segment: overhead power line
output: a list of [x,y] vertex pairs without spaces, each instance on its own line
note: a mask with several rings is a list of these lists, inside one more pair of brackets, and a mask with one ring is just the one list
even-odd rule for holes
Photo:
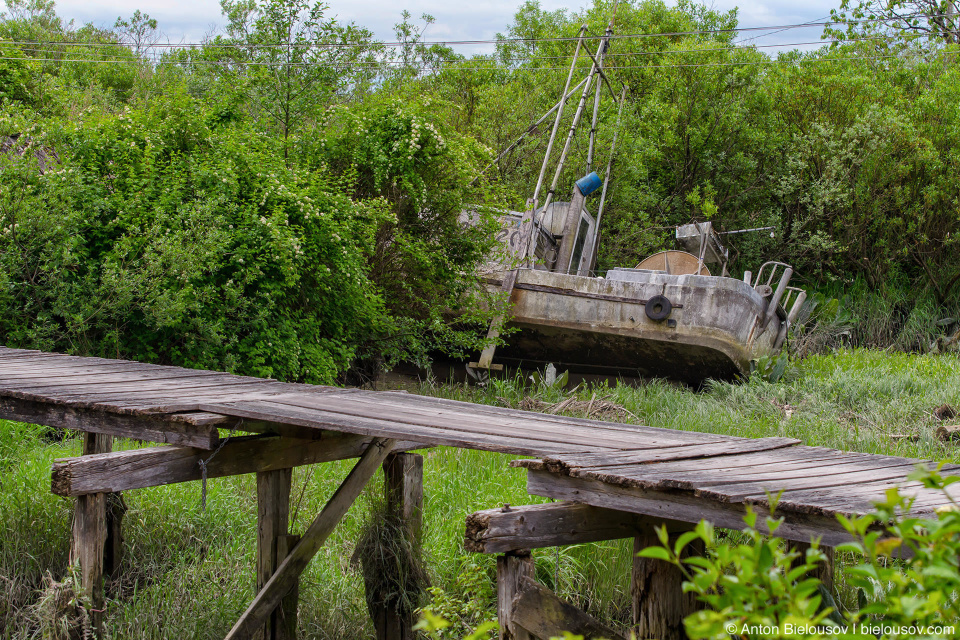
[[[610,39],[635,39],[700,35],[714,35],[773,30],[777,33],[800,28],[825,27],[842,24],[851,25],[896,22],[912,18],[926,18],[955,17],[946,13],[927,14],[918,12],[903,16],[853,20],[817,21],[782,25],[755,26],[651,33],[611,34]],[[538,38],[512,38],[409,42],[400,41],[382,42],[317,42],[294,45],[298,48],[308,47],[312,48],[403,47],[415,45],[428,46],[463,46],[518,43],[533,44],[549,42],[576,42],[580,36],[557,36]],[[206,47],[246,49],[283,48],[292,47],[289,43],[274,42],[254,43],[218,42],[212,40],[207,42],[193,43],[157,43],[144,46],[145,48],[166,49],[193,49]],[[44,43],[36,41],[5,41],[14,44],[56,44],[60,46],[91,47],[106,47],[129,46],[121,42],[110,42],[98,43],[78,41],[67,41]],[[604,35],[583,35],[583,40],[600,40]]]
[[[613,65],[604,67],[605,71],[654,69],[752,66],[793,65],[878,60],[900,58],[898,54],[887,55],[784,59],[775,59],[729,62],[655,64],[651,65]],[[3,61],[29,61],[59,63],[107,64],[144,64],[139,60],[114,60],[0,57]],[[236,63],[213,61],[162,61],[157,64],[176,65],[190,65],[207,64],[225,67],[259,65],[278,66],[273,63]],[[285,66],[304,67],[322,66],[337,70],[346,70],[352,68],[375,68],[361,66],[357,63],[291,63]],[[534,71],[567,70],[566,66],[536,67],[513,69],[502,69],[506,71]],[[498,67],[469,67],[457,66],[456,71],[496,71]],[[425,64],[408,65],[410,69],[434,70],[437,66]],[[587,73],[592,66],[583,66],[576,69]]]
[[[44,62],[69,62],[141,64],[192,65],[210,65],[226,67],[261,66],[291,66],[295,67],[328,66],[348,66],[357,68],[408,67],[418,66],[427,69],[433,69],[444,66],[480,62],[475,59],[444,59],[428,63],[422,61],[416,64],[394,59],[366,60],[361,59],[338,64],[331,62],[304,62],[231,60],[173,59],[154,56],[149,61],[138,58],[122,57],[115,54],[102,54],[109,57],[87,58],[61,58],[57,57],[1,58],[6,59],[34,60]],[[842,38],[825,40],[742,46],[738,45],[692,49],[671,49],[608,53],[607,58],[624,58],[656,56],[683,55],[697,53],[717,53],[738,52],[769,48],[786,48],[817,45],[826,46],[839,43],[848,44],[863,42],[888,42],[898,39],[893,36],[870,36],[861,38]],[[511,62],[532,63],[551,60],[569,59],[569,55],[530,55],[511,58]],[[60,52],[55,44],[43,45],[23,45],[22,50],[26,53],[51,55]],[[496,61],[491,59],[489,67],[476,67],[480,69],[497,70],[513,70],[496,66]],[[536,69],[551,69],[554,67],[536,67]]]

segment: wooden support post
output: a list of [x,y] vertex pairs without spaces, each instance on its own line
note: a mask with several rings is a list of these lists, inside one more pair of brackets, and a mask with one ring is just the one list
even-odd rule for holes
[[393,453],[388,456],[383,465],[388,511],[397,514],[409,529],[410,533],[415,537],[419,536],[422,530],[423,514],[423,458],[420,454],[408,453]]
[[[405,534],[415,540],[420,536],[422,527],[423,484],[423,457],[417,454],[407,453],[391,453],[383,464],[387,508],[389,515],[398,517],[406,530]],[[375,606],[370,612],[375,627],[377,640],[414,640],[413,626],[417,623],[413,612],[398,611],[384,604]]]
[[[288,593],[282,600],[279,608],[274,615],[274,633],[273,640],[295,640],[297,636],[297,623],[299,591],[299,581],[297,581]],[[277,552],[278,562],[282,562],[296,546],[300,540],[300,536],[295,534],[290,534],[278,537]]]
[[[692,593],[682,593],[683,575],[678,568],[664,561],[637,557],[635,553],[650,546],[660,546],[660,541],[652,529],[637,535],[634,539],[634,553],[631,586],[634,632],[638,639],[656,638],[660,640],[684,640],[686,636],[682,620],[702,606]],[[702,546],[693,552],[702,554]],[[687,549],[694,548],[697,543],[693,542]]]
[[[78,497],[76,501],[73,524],[70,558],[70,564],[79,564],[80,574],[80,594],[88,611],[90,629],[97,638],[102,635],[104,601],[103,590],[103,578],[108,531],[107,514],[107,493],[97,493]],[[84,433],[83,455],[90,455],[109,452],[112,448],[112,437],[108,435]],[[115,554],[111,553],[111,564]]]
[[[834,551],[833,547],[820,545],[820,550],[823,551],[827,558],[825,562],[819,563],[817,569],[810,575],[819,579],[828,593],[834,594]],[[795,561],[795,565],[803,563],[805,560],[807,550],[811,547],[810,543],[787,540],[787,549],[793,550],[799,553],[800,557]]]
[[[279,540],[288,534],[289,512],[289,501],[292,477],[292,468],[257,473],[258,516],[257,547],[256,589],[258,593],[273,575],[286,554],[279,556]],[[276,640],[279,617],[279,610],[270,615],[263,628],[263,640]]]
[[276,571],[260,591],[244,613],[227,635],[226,640],[253,639],[273,612],[297,583],[300,575],[362,491],[395,444],[394,439],[378,439],[373,440],[361,458],[303,535],[300,541],[280,564]]
[[535,640],[535,637],[518,625],[514,624],[512,617],[512,608],[514,599],[521,590],[524,578],[534,579],[535,575],[534,562],[529,552],[521,550],[508,553],[497,557],[497,609],[501,640]]

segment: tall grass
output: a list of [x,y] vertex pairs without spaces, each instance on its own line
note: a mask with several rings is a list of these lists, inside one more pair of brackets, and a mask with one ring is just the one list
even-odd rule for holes
[[[755,379],[740,385],[717,383],[698,393],[657,380],[638,387],[601,384],[579,388],[573,392],[582,399],[608,396],[650,426],[753,437],[790,435],[808,444],[851,450],[960,461],[956,448],[934,439],[932,409],[946,403],[960,408],[960,359],[954,356],[905,354],[858,350],[811,357],[791,367],[781,382],[772,384]],[[119,579],[108,586],[107,631],[111,638],[222,638],[253,596],[256,516],[256,479],[251,475],[209,480],[206,509],[201,509],[201,485],[192,483],[127,492],[124,569]],[[43,427],[0,422],[0,638],[42,638],[45,623],[37,607],[46,571],[59,580],[66,574],[72,501],[50,494],[49,473],[52,460],[79,454],[79,440],[51,441]],[[425,512],[424,552],[433,585],[435,605],[465,617],[463,627],[494,616],[494,557],[463,552],[464,519],[474,510],[544,501],[526,494],[524,471],[508,467],[510,456],[438,447],[424,452]],[[371,638],[360,572],[349,563],[361,530],[383,490],[379,477],[350,511],[304,574],[301,586],[300,635],[309,639]],[[627,540],[536,552],[538,579],[586,609],[609,620],[627,621],[630,550]],[[530,394],[555,403],[571,391],[529,384],[520,376],[492,382],[487,388],[422,384],[421,393],[491,404],[517,404]],[[301,532],[349,471],[350,461],[294,469],[293,504],[303,494],[292,529]],[[122,440],[117,447],[138,446]]]

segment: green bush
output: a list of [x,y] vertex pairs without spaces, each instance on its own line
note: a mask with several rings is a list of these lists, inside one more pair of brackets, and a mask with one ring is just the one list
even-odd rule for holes
[[[874,513],[852,519],[838,517],[854,541],[838,546],[836,551],[854,554],[856,561],[843,569],[848,585],[858,591],[858,609],[842,611],[812,572],[825,557],[815,540],[802,559],[775,537],[765,537],[756,530],[758,515],[750,508],[744,520],[747,526],[743,542],[719,538],[710,524],[702,521],[693,531],[682,534],[671,546],[666,530],[657,530],[663,546],[646,548],[638,555],[670,562],[684,572],[684,592],[694,592],[709,608],[691,614],[683,621],[690,638],[725,640],[731,636],[757,638],[826,637],[937,638],[956,637],[960,606],[956,596],[960,590],[960,507],[945,489],[960,479],[921,469],[908,478],[943,492],[951,507],[939,510],[934,520],[905,516],[913,502],[893,487]],[[704,543],[706,555],[683,557],[683,550],[696,539]],[[767,517],[764,522],[773,535],[784,519]],[[895,559],[897,548],[909,550],[909,559]]]

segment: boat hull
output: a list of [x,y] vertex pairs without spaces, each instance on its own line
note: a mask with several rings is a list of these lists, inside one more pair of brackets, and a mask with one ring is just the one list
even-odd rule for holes
[[[786,330],[785,314],[780,309],[771,322],[763,326],[768,302],[748,284],[732,278],[650,272],[612,272],[608,278],[593,278],[533,270],[520,270],[511,297],[511,326],[516,330],[497,351],[496,360],[526,368],[541,367],[548,362],[578,373],[671,378],[696,386],[709,378],[729,380],[748,372],[750,360],[775,351]],[[668,316],[658,320],[649,318],[644,305],[654,296],[666,296],[672,307]],[[488,281],[488,286],[495,289],[496,281]]]

